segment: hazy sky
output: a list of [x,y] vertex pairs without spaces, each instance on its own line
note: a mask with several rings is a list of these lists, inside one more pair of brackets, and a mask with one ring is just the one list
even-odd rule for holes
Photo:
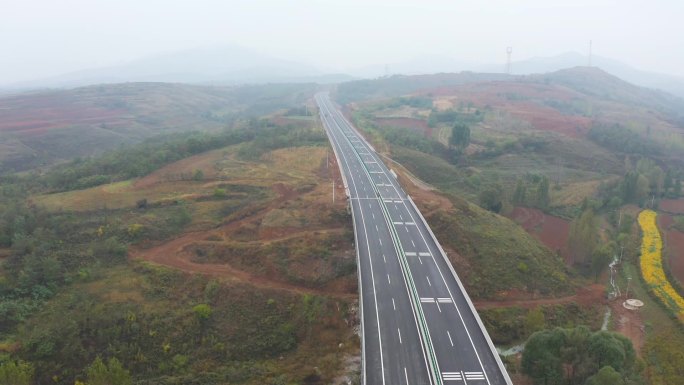
[[485,63],[504,63],[506,46],[512,46],[514,61],[536,56],[549,56],[568,51],[587,52],[589,39],[593,40],[595,54],[616,59],[641,69],[684,75],[684,0],[635,1],[631,0],[527,0],[251,0],[0,0],[0,83],[34,79],[80,69],[121,63],[155,53],[205,46],[236,44],[278,57],[307,63],[329,70],[343,70],[366,65],[397,62],[424,54],[446,55],[462,62]]

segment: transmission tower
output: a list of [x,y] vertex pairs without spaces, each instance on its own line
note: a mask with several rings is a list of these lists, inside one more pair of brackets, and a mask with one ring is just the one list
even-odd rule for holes
[[511,73],[511,63],[512,47],[508,46],[510,47],[507,47],[507,58],[506,73],[510,75]]

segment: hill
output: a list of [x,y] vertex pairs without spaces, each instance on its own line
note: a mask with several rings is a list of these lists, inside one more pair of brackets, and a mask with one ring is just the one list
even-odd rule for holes
[[270,56],[244,47],[232,45],[207,47],[162,53],[145,57],[116,66],[87,69],[44,79],[40,79],[1,86],[12,89],[30,89],[79,87],[96,84],[109,84],[129,82],[155,82],[233,85],[300,82],[324,82],[350,80],[350,76],[325,73],[311,66]]
[[[138,384],[312,383],[340,384],[358,374],[359,350],[355,265],[350,219],[342,201],[332,204],[331,178],[341,178],[333,165],[327,166],[327,138],[311,116],[278,116],[269,119],[256,136],[240,135],[241,140],[164,165],[143,177],[52,194],[31,182],[34,178],[18,178],[6,183],[0,201],[0,241],[3,252],[0,263],[0,353],[5,357],[24,360],[34,369],[37,383],[71,384],[84,379],[85,369],[98,356],[118,359]],[[140,143],[118,151],[143,154],[152,147]],[[133,157],[125,157],[109,168],[133,166],[139,161]],[[51,169],[37,179],[47,178],[63,169]],[[63,167],[80,167],[78,161]]]
[[85,87],[68,90],[43,91],[0,96],[0,171],[27,170],[36,167],[50,165],[63,160],[94,155],[121,145],[136,143],[156,135],[195,130],[217,130],[231,127],[236,120],[264,115],[279,109],[301,105],[302,101],[309,97],[315,88],[313,84],[248,86],[236,87],[215,87],[160,83],[128,83]]

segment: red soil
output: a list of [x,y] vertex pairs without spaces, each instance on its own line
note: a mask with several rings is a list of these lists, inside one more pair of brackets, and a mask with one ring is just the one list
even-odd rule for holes
[[660,201],[659,205],[659,209],[662,211],[674,214],[684,214],[684,199],[666,199]]
[[553,251],[559,251],[568,264],[569,254],[567,248],[567,243],[569,232],[569,222],[563,219],[546,214],[537,209],[521,207],[516,207],[510,214],[510,218],[523,227],[526,231],[532,235]]
[[575,91],[551,85],[536,84],[524,82],[483,82],[485,83],[468,84],[429,90],[424,92],[436,96],[451,96],[460,101],[473,103],[475,107],[481,109],[487,106],[506,111],[515,117],[528,122],[537,130],[556,132],[571,137],[581,137],[587,133],[591,123],[591,119],[581,116],[564,114],[557,109],[544,105],[545,100],[567,101],[579,96]]
[[684,284],[684,233],[671,226],[673,225],[674,221],[671,215],[663,214],[658,215],[659,226],[664,238],[664,245],[668,264],[672,275],[679,283]]
[[127,111],[123,109],[97,105],[95,101],[77,98],[63,93],[47,93],[45,94],[24,94],[0,98],[0,132],[10,132],[24,136],[40,136],[51,130],[82,126],[97,126],[101,124],[105,124],[110,127],[127,122],[130,118]]
[[[486,309],[516,306],[529,309],[537,306],[563,304],[574,302],[582,306],[592,306],[605,301],[605,286],[597,283],[592,285],[579,288],[574,295],[557,298],[529,299],[515,299],[495,301],[475,301],[474,304],[477,309]],[[512,297],[517,297],[517,294],[513,294]]]

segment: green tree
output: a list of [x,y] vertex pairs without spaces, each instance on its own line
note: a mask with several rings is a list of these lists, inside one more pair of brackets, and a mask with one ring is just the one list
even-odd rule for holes
[[449,146],[459,150],[463,150],[469,145],[470,141],[470,137],[471,131],[469,126],[461,122],[457,122],[452,128],[452,134],[449,141]]
[[211,316],[213,313],[213,311],[210,305],[206,304],[199,304],[193,307],[193,312],[195,316],[199,321],[204,322],[208,320]]
[[521,362],[522,371],[532,379],[535,384],[539,384],[548,385],[560,383],[563,377],[563,369],[559,354],[560,347],[562,346],[564,337],[561,329],[555,329],[536,332],[530,337],[526,343]]
[[132,385],[132,379],[128,370],[126,370],[116,358],[110,358],[106,364],[102,361],[101,357],[98,356],[95,360],[86,370],[86,383],[89,385]]
[[592,376],[587,379],[586,385],[626,385],[621,375],[610,366],[603,366],[596,374]]
[[200,332],[199,337],[199,342],[201,343],[204,337],[205,332],[209,321],[213,312],[211,306],[207,304],[199,304],[194,306],[192,310],[199,325]]
[[198,169],[196,169],[193,174],[193,180],[198,181],[202,181],[204,178],[204,174],[202,170]]
[[681,197],[682,193],[682,182],[680,177],[676,177],[674,182],[673,191],[676,198]]
[[584,264],[589,261],[598,243],[598,228],[592,208],[587,208],[582,212],[580,216],[571,222],[568,239],[568,246],[571,254],[576,264]]
[[539,331],[545,328],[545,319],[544,314],[541,307],[538,306],[528,312],[525,318],[525,327],[529,335],[530,334]]
[[32,384],[34,376],[34,369],[32,364],[21,361],[13,362],[15,361],[11,361],[0,364],[0,384],[5,385],[28,385]]
[[612,260],[615,253],[616,246],[614,242],[612,242],[596,248],[592,254],[591,268],[594,274],[595,282],[597,282],[600,275]]
[[493,186],[483,190],[478,194],[478,198],[481,206],[486,209],[496,213],[500,212],[500,211],[503,206],[502,195],[502,189],[498,186]]
[[589,351],[595,362],[598,368],[608,365],[619,371],[623,371],[623,369],[629,369],[633,365],[636,355],[630,340],[620,334],[611,332],[601,331],[592,334],[588,342]]
[[539,181],[537,186],[536,197],[536,203],[539,208],[544,209],[548,208],[550,201],[550,197],[549,190],[550,186],[548,178],[546,176],[542,176]]
[[513,197],[513,203],[516,205],[524,205],[526,202],[526,193],[527,195],[526,187],[523,180],[522,179],[518,179],[516,183],[516,186]]

